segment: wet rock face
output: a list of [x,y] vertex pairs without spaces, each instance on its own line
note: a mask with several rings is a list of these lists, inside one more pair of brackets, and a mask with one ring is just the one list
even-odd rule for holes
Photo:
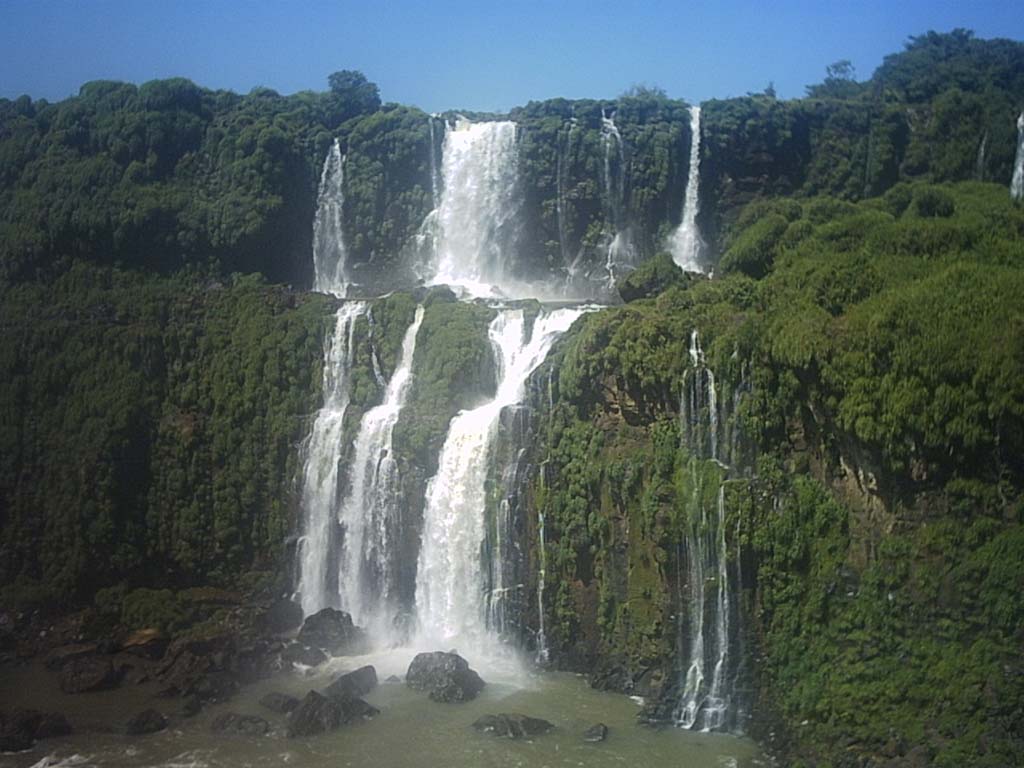
[[154,709],[148,709],[141,712],[129,720],[126,726],[126,732],[130,735],[141,735],[153,733],[164,730],[168,724],[167,718],[161,713]]
[[29,709],[19,709],[6,713],[0,712],[0,752],[10,752],[28,749],[37,741],[41,739],[70,734],[73,730],[66,718],[60,713],[46,713]]
[[110,659],[102,656],[84,656],[70,659],[61,666],[59,674],[59,682],[61,690],[66,693],[78,693],[115,688],[119,681],[119,677]]
[[553,729],[555,725],[545,720],[531,717],[517,713],[502,713],[495,715],[485,715],[473,723],[473,728],[479,731],[513,739],[521,739],[544,734]]
[[428,691],[429,698],[434,701],[449,703],[467,701],[475,698],[485,685],[479,675],[470,668],[467,661],[455,653],[433,652],[418,654],[411,663],[406,676],[407,685],[416,690]]
[[264,630],[272,634],[281,634],[299,627],[303,622],[303,614],[301,606],[289,600],[281,599],[271,604],[261,617],[261,625]]
[[378,682],[376,672],[373,666],[368,665],[351,672],[341,675],[324,690],[324,694],[331,698],[345,700],[358,698],[363,696],[376,687]]
[[355,626],[350,615],[343,611],[327,608],[306,618],[297,636],[298,642],[309,647],[316,648],[335,656],[351,654],[359,651],[364,644],[364,632]]

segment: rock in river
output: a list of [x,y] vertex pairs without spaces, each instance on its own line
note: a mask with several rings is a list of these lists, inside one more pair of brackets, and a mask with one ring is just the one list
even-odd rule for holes
[[502,713],[495,715],[485,715],[474,722],[473,726],[476,730],[514,739],[521,739],[546,733],[554,728],[553,724],[545,720],[531,717],[517,713]]
[[478,674],[468,666],[467,661],[455,653],[434,652],[418,654],[411,663],[406,676],[406,684],[413,689],[429,691],[429,699],[440,702],[459,702],[474,699],[483,688],[485,684]]

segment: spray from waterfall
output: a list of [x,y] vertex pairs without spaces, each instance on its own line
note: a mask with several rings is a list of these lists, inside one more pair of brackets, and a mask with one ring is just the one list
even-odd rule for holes
[[689,160],[689,169],[680,226],[672,233],[668,245],[674,261],[679,267],[687,271],[698,272],[704,271],[701,261],[704,245],[697,223],[699,204],[701,130],[701,108],[697,106],[690,106],[690,118],[691,140]]
[[1023,111],[1017,119],[1018,141],[1013,174],[1011,184],[1011,198],[1018,201],[1024,200],[1024,113]]
[[344,199],[344,172],[345,158],[341,152],[339,141],[335,139],[324,161],[318,192],[313,237],[314,279],[314,290],[325,293],[330,293],[343,298],[347,293],[349,282],[347,270],[347,253],[343,235],[342,218]]

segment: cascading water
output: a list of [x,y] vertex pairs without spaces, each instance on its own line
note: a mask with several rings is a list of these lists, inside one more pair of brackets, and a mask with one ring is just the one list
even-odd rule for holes
[[382,403],[364,414],[355,443],[354,456],[350,466],[349,491],[340,508],[343,537],[339,581],[340,605],[351,614],[357,624],[370,627],[379,636],[387,633],[397,608],[395,601],[398,577],[394,543],[401,532],[400,480],[392,446],[392,435],[410,387],[417,335],[423,319],[424,309],[420,306],[404,336],[400,358],[387,386]]
[[313,251],[314,265],[314,290],[343,297],[347,294],[349,281],[346,262],[347,258],[342,226],[344,169],[345,159],[341,152],[339,141],[335,139],[324,161],[318,192],[316,212],[314,222]]
[[1024,112],[1022,112],[1018,118],[1017,122],[1018,136],[1018,142],[1010,191],[1011,191],[1011,198],[1018,201],[1024,200]]
[[[519,309],[502,309],[489,326],[489,336],[497,363],[498,383],[495,398],[477,408],[461,412],[452,420],[440,454],[438,471],[428,484],[416,585],[416,602],[421,640],[449,645],[455,639],[474,644],[488,644],[489,637],[486,624],[482,553],[485,536],[488,468],[502,410],[523,400],[527,378],[543,361],[554,343],[585,309],[561,309],[539,315],[533,323],[532,333],[527,337],[525,313]],[[501,547],[497,547],[491,557],[501,557]]]
[[608,286],[613,287],[620,268],[624,265],[632,264],[634,259],[629,234],[623,227],[622,215],[625,193],[625,158],[622,138],[614,119],[614,112],[610,117],[602,110],[603,182],[606,226],[605,237],[605,268]]
[[305,450],[301,503],[304,525],[299,551],[299,593],[303,610],[307,615],[326,607],[336,607],[338,603],[336,568],[337,562],[337,502],[344,421],[350,400],[349,375],[352,366],[355,321],[366,313],[368,305],[362,302],[347,302],[338,310],[333,334],[326,344],[323,368],[323,404],[316,416]]
[[685,271],[700,272],[704,271],[701,260],[704,245],[697,224],[697,215],[699,211],[699,187],[701,135],[701,108],[695,105],[690,107],[690,118],[691,139],[688,175],[681,221],[679,226],[672,234],[669,241],[669,249],[672,254],[674,262]]
[[517,217],[517,151],[515,122],[505,121],[473,123],[460,118],[453,129],[447,131],[443,141],[442,175],[443,188],[438,207],[430,216],[434,243],[431,283],[461,287],[472,295],[483,296],[493,295],[509,282],[510,273],[506,259],[511,231]]
[[447,129],[447,123],[437,114],[431,114],[428,119],[430,138],[430,160],[432,205],[435,209],[439,206],[440,192],[442,187],[441,178],[441,173],[438,162],[437,141],[435,134],[435,124],[440,124],[441,128],[441,143],[443,144]]
[[[720,421],[715,376],[707,364],[698,333],[693,331],[690,341],[690,369],[685,376],[680,410],[682,442],[689,454],[689,477],[693,489],[679,558],[686,563],[686,590],[680,581],[677,585],[680,603],[676,645],[680,678],[679,697],[673,717],[679,727],[708,731],[728,729],[737,718],[732,710],[736,667],[731,654],[733,606],[731,595],[735,588],[730,579],[726,530],[725,464],[719,459],[719,439]],[[713,476],[718,486],[713,511],[704,489]],[[710,459],[719,465],[709,474],[705,462]],[[732,438],[726,440],[727,453],[732,454]]]

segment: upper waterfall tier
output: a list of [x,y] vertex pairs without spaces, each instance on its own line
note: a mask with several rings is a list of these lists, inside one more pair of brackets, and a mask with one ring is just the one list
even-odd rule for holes
[[697,224],[697,215],[699,211],[701,127],[701,109],[698,105],[690,108],[691,141],[689,159],[689,167],[681,223],[670,237],[669,246],[674,262],[684,270],[698,272],[703,271],[702,258],[703,243]]
[[343,233],[344,179],[344,169],[345,159],[341,152],[339,141],[335,139],[324,161],[319,186],[313,236],[314,280],[314,290],[344,297],[348,291],[347,254]]
[[452,130],[446,132],[443,144],[442,175],[443,189],[437,209],[433,212],[434,244],[430,283],[456,286],[475,296],[509,295],[510,272],[509,265],[518,212],[516,124],[508,121],[474,123],[460,118]]

